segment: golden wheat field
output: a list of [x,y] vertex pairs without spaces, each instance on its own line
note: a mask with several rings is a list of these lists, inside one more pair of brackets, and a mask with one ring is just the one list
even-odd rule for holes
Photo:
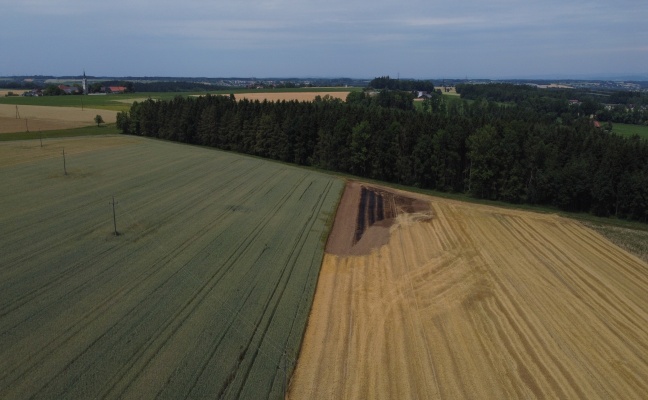
[[[368,199],[357,183],[347,187],[328,244],[303,345],[288,397],[295,399],[573,399],[645,399],[648,392],[648,264],[617,247],[580,223],[553,215],[510,210],[367,187]],[[414,207],[402,198],[429,203],[428,210]],[[338,244],[347,241],[347,248]]]
[[101,115],[105,123],[115,123],[117,112],[103,109],[84,109],[69,107],[36,106],[20,105],[0,104],[0,133],[4,133],[46,130],[64,129],[88,126],[95,124],[94,119],[96,115]]
[[282,92],[272,93],[265,92],[261,93],[247,93],[235,94],[237,100],[243,99],[265,101],[263,100],[272,101],[283,101],[281,100],[289,101],[293,100],[302,101],[313,101],[318,96],[322,97],[328,96],[339,99],[344,101],[349,93],[350,92]]
[[23,89],[0,89],[0,97],[4,97],[10,94],[11,93],[14,95],[22,95],[22,94],[27,91]]

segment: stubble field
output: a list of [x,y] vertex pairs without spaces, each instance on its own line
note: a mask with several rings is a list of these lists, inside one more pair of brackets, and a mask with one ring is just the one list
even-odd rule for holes
[[[105,123],[115,123],[117,111],[93,109],[85,109],[69,107],[59,107],[5,104],[0,104],[0,133],[22,132],[29,131],[42,131],[73,128],[83,127],[95,124],[94,119],[96,115],[101,115]],[[16,108],[18,110],[19,118],[17,118]]]
[[291,385],[290,398],[299,399],[405,399],[538,399],[643,399],[648,391],[648,265],[637,257],[630,255],[579,223],[553,215],[508,210],[353,184],[345,191],[327,247],[302,350]]
[[[343,183],[327,175],[212,150],[131,137],[107,136],[44,141],[43,149],[35,141],[0,142],[0,196],[2,207],[0,215],[0,398],[281,398],[298,351],[323,255],[323,241]],[[116,201],[117,237],[113,233],[112,195]],[[67,177],[63,170],[62,148],[66,153]]]

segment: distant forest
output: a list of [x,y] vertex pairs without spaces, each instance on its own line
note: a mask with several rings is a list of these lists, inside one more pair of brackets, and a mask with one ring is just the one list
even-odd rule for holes
[[600,122],[613,122],[648,125],[648,93],[635,91],[588,90],[582,89],[541,89],[534,86],[501,83],[497,84],[457,84],[456,91],[460,94],[462,99],[471,100],[484,100],[505,103],[513,103],[519,106],[558,115],[567,112],[596,117]]
[[513,100],[495,96],[488,101],[481,95],[467,95],[483,90],[466,86],[461,89],[462,95],[476,99],[468,101],[436,95],[424,101],[422,107],[413,107],[411,93],[384,89],[374,96],[367,93],[351,94],[347,101],[319,97],[315,102],[282,101],[278,102],[238,101],[232,96],[177,97],[170,101],[149,100],[133,104],[130,111],[117,114],[117,127],[126,133],[208,146],[405,185],[450,192],[466,193],[478,198],[551,206],[567,211],[584,212],[648,222],[648,142],[637,137],[622,137],[595,125],[589,114],[580,108],[569,105],[566,99],[529,96]]

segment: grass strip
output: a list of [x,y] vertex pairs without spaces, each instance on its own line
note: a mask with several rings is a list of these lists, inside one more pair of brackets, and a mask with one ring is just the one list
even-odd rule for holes
[[115,124],[106,124],[108,125],[96,126],[91,126],[76,128],[57,130],[23,132],[8,133],[0,134],[0,142],[5,141],[28,140],[48,139],[68,137],[89,136],[108,135],[119,134],[120,130],[116,128]]

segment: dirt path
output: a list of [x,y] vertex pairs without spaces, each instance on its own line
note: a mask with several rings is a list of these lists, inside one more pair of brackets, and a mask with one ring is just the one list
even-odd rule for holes
[[[428,197],[430,212],[400,209],[389,229],[388,241],[368,251],[355,251],[349,241],[358,227],[357,211],[361,194],[360,184],[348,185],[328,245],[301,354],[291,383],[290,398],[354,399],[359,398],[385,399],[402,398],[422,399],[583,398],[642,398],[648,389],[648,265],[576,222],[551,215],[501,209]],[[414,201],[424,197],[410,194]]]

